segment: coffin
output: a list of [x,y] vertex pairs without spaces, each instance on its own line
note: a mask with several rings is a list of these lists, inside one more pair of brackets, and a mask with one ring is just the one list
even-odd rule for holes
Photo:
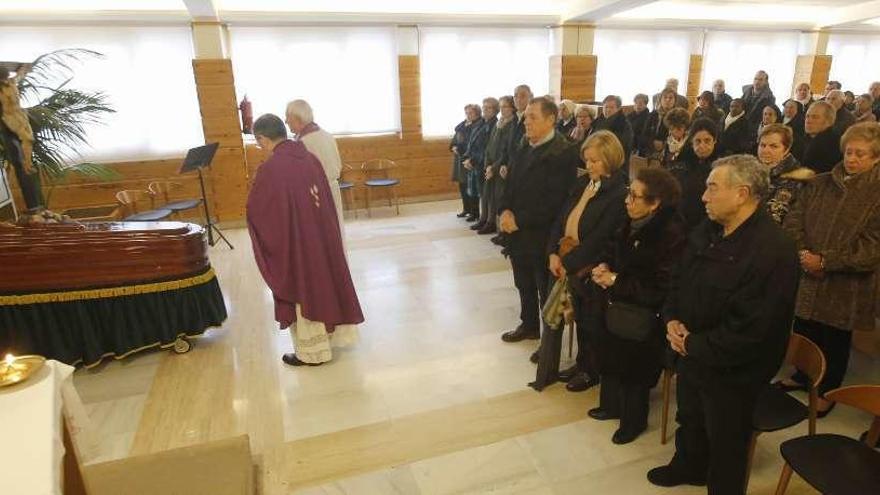
[[198,225],[176,222],[136,223],[112,222],[108,223],[67,224],[21,227],[0,227],[0,353],[39,354],[71,364],[93,365],[110,356],[120,358],[139,350],[155,347],[170,347],[188,337],[202,334],[208,327],[220,325],[226,319],[226,310],[218,282],[209,262],[204,229]]

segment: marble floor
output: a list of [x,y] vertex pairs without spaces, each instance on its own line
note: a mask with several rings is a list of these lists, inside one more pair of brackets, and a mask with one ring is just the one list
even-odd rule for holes
[[[358,345],[339,351],[332,363],[318,368],[294,369],[281,363],[280,354],[292,351],[288,331],[279,331],[273,319],[272,300],[254,263],[246,229],[226,231],[235,248],[213,247],[210,255],[225,295],[230,317],[221,328],[210,330],[187,355],[154,350],[76,373],[73,380],[87,408],[98,445],[86,455],[88,464],[248,434],[255,459],[259,494],[451,494],[455,493],[604,494],[704,493],[704,489],[659,490],[645,481],[645,471],[670,459],[673,446],[659,444],[659,395],[654,390],[650,430],[631,445],[615,446],[609,441],[615,425],[586,419],[585,411],[597,403],[596,390],[573,395],[557,384],[538,394],[524,385],[534,377],[534,366],[527,360],[536,343],[504,344],[498,336],[517,324],[518,301],[508,264],[487,238],[474,235],[455,215],[456,202],[402,205],[400,217],[379,209],[371,219],[348,219],[346,229],[351,270],[366,318]],[[750,493],[772,493],[781,467],[777,446],[782,440],[805,433],[805,426],[760,437]],[[858,434],[868,426],[867,416],[841,406],[819,424],[819,430]],[[847,382],[880,383],[880,362],[855,352]],[[788,493],[815,493],[796,478]]]

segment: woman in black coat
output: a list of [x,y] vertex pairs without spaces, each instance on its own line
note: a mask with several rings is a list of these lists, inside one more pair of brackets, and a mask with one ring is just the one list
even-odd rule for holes
[[718,130],[713,121],[703,118],[696,121],[692,124],[689,137],[684,149],[677,159],[668,169],[679,182],[682,192],[678,207],[688,231],[695,227],[707,218],[705,207],[702,197],[706,189],[706,181],[712,169],[712,164],[720,155],[718,139]]
[[665,342],[663,325],[658,315],[668,290],[670,275],[686,244],[686,231],[676,208],[681,192],[676,180],[668,171],[658,168],[648,168],[640,171],[631,185],[626,201],[628,220],[613,238],[601,263],[591,271],[596,291],[605,302],[605,309],[615,304],[644,309],[654,316],[646,322],[647,337],[638,340],[622,335],[619,327],[612,327],[602,318],[598,335],[601,379],[600,406],[590,410],[587,415],[596,420],[620,419],[620,426],[611,439],[616,445],[632,442],[646,429],[649,409],[649,392],[656,382],[660,372]]
[[561,331],[543,331],[536,381],[530,385],[538,390],[558,379],[569,382],[566,387],[571,392],[581,392],[599,383],[599,377],[595,345],[593,341],[595,311],[591,309],[588,293],[590,271],[599,261],[602,253],[614,232],[624,223],[626,216],[624,204],[627,188],[626,175],[622,169],[625,153],[620,141],[612,132],[602,130],[592,133],[581,148],[581,156],[588,172],[576,181],[551,231],[548,244],[549,268],[555,279],[566,275],[572,287],[573,303],[577,325],[578,352],[575,366],[558,373],[561,344]]
[[805,141],[805,131],[804,127],[805,113],[805,108],[803,104],[793,99],[788,99],[783,106],[783,114],[782,123],[791,129],[793,134],[793,141],[791,153],[798,161],[803,157],[803,153]]

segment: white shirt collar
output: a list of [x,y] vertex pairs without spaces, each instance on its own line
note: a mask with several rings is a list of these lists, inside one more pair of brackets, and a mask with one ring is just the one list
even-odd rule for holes
[[536,143],[535,144],[529,143],[532,148],[535,148],[547,143],[552,140],[555,136],[556,131],[554,127],[544,138],[543,138]]

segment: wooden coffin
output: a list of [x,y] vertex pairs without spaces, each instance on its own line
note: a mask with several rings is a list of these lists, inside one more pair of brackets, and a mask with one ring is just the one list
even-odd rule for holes
[[79,289],[126,286],[165,280],[184,278],[201,272],[208,268],[207,246],[203,227],[193,224],[177,222],[107,222],[109,223],[64,224],[22,227],[0,227],[0,294],[21,294]]

